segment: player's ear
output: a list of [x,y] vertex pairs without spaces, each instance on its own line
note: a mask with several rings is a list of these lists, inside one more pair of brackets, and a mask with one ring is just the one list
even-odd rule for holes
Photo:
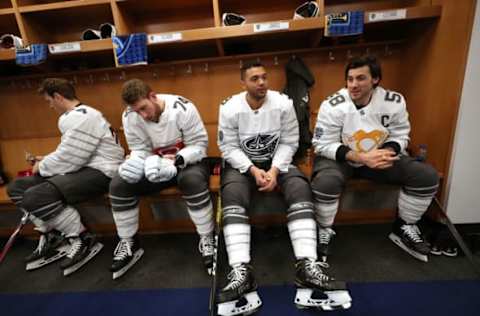
[[151,90],[148,94],[147,98],[151,101],[156,101],[157,97],[156,99],[156,93],[152,91]]
[[380,80],[378,77],[376,78],[372,78],[372,82],[374,86],[378,84]]

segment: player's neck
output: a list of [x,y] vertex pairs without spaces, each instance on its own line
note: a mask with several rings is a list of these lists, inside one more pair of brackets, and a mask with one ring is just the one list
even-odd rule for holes
[[265,100],[265,97],[259,98],[252,96],[248,93],[246,95],[246,100],[248,104],[252,110],[256,110],[260,108],[263,104]]
[[82,103],[77,99],[70,100],[66,99],[64,101],[64,107],[66,112],[69,111],[73,110],[76,106],[80,105]]
[[364,97],[364,98],[357,100],[354,101],[354,103],[357,109],[360,109],[368,105],[371,101],[373,94],[373,90],[374,92],[373,88],[369,93],[369,94]]

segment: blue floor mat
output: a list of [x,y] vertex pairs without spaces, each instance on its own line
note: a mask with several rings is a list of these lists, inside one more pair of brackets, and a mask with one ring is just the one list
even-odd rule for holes
[[[134,315],[143,316],[158,315],[167,316],[208,315],[208,304],[209,288],[194,288],[192,289],[166,289],[89,292],[34,294],[0,294],[0,315],[17,316],[29,315],[42,316],[59,316]],[[428,315],[443,316],[451,315],[472,316],[480,315],[480,281],[429,281],[427,282],[355,283],[349,284],[353,301],[351,309],[343,311],[322,312],[325,315],[400,316],[424,316]],[[259,288],[259,293],[263,301],[263,308],[256,314],[260,316],[273,315],[277,316],[318,315],[320,312],[315,310],[297,310],[292,301],[296,290],[291,286],[268,286]]]

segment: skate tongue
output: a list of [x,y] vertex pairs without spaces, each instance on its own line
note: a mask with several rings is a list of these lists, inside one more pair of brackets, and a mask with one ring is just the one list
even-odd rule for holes
[[237,307],[238,308],[246,305],[247,303],[248,305],[248,300],[244,297],[246,296],[243,296],[236,302],[235,307]]

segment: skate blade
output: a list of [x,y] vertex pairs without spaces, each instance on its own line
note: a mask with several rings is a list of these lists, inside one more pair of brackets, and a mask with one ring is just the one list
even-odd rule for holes
[[424,262],[428,262],[428,256],[417,252],[407,247],[396,234],[392,233],[389,234],[389,239],[393,241],[395,244],[408,253],[415,258],[419,260]]
[[326,291],[322,292],[328,297],[323,299],[311,298],[314,291],[313,289],[305,288],[298,288],[295,299],[295,303],[298,309],[314,308],[327,311],[341,309],[347,309],[351,307],[352,298],[347,290],[342,290]]
[[83,259],[83,260],[75,264],[74,265],[63,270],[63,276],[67,276],[75,272],[90,260],[97,254],[98,254],[103,247],[104,245],[101,243],[97,242],[90,250],[90,252],[88,256]]
[[29,271],[37,269],[54,262],[64,257],[67,253],[69,249],[69,245],[63,245],[55,250],[56,254],[46,259],[44,258],[40,258],[36,260],[30,262],[26,264],[26,270]]
[[256,291],[254,291],[244,295],[245,300],[246,298],[247,303],[241,306],[237,306],[238,300],[231,301],[218,304],[217,311],[217,316],[223,316],[246,315],[250,315],[256,312],[262,306],[262,302]]
[[114,272],[113,271],[112,278],[114,280],[118,278],[119,278],[127,272],[138,260],[142,257],[144,253],[144,249],[140,248],[142,249],[138,249],[133,256],[132,260],[124,267],[118,271]]

